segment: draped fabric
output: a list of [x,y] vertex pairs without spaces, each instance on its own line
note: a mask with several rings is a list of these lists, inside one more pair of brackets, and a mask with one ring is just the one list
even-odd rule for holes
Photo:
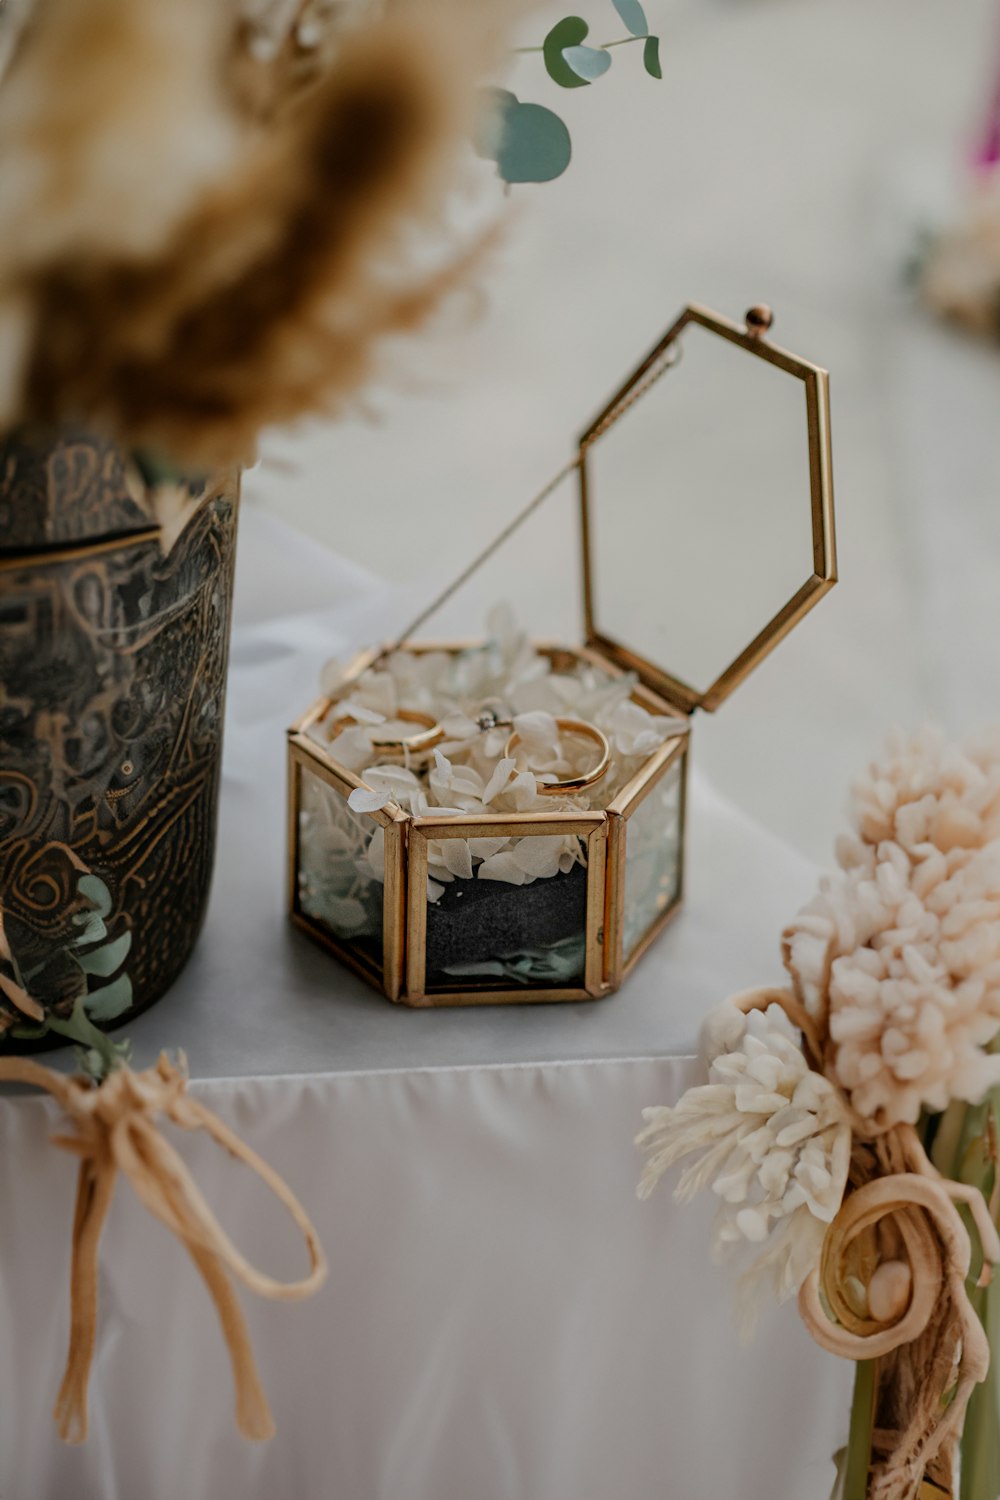
[[[672,1102],[698,1072],[692,1054],[701,1014],[726,993],[780,977],[778,933],[816,884],[813,867],[693,780],[688,905],[616,998],[584,1005],[418,1012],[390,1006],[284,922],[283,729],[309,702],[321,660],[371,626],[372,581],[327,556],[321,576],[335,608],[281,588],[282,531],[250,510],[242,522],[242,620],[234,637],[218,865],[207,927],[188,970],[171,994],[130,1028],[136,1066],[148,1066],[163,1047],[187,1049],[195,1094],[283,1176],[317,1226],[331,1266],[328,1282],[309,1302],[275,1305],[241,1295],[278,1436],[256,1445],[236,1434],[228,1363],[208,1296],[181,1245],[118,1184],[103,1240],[89,1440],[81,1449],[60,1446],[50,1417],[66,1353],[74,1161],[46,1141],[60,1117],[52,1100],[13,1092],[0,1098],[0,1489],[3,1500],[662,1500],[824,1500],[833,1482],[831,1455],[846,1431],[850,1367],[813,1347],[791,1307],[768,1316],[750,1347],[737,1342],[727,1275],[707,1261],[709,1204],[679,1209],[665,1190],[643,1205],[634,1196],[641,1161],[632,1143],[644,1104]],[[257,1179],[198,1133],[171,1135],[232,1240],[263,1270],[288,1281],[306,1273],[301,1241]],[[270,613],[260,579],[276,577]]]
[[[830,1457],[846,1428],[848,1366],[812,1346],[791,1307],[769,1316],[750,1347],[740,1347],[733,1327],[727,1278],[707,1260],[707,1210],[678,1209],[666,1194],[639,1204],[632,1137],[643,1102],[674,1099],[693,1074],[689,1060],[649,1059],[217,1080],[195,1093],[275,1166],[308,1206],[331,1261],[330,1280],[311,1302],[278,1306],[242,1298],[278,1434],[270,1444],[253,1445],[235,1433],[229,1367],[208,1297],[181,1246],[122,1189],[113,1202],[102,1254],[100,1329],[91,1385],[91,1437],[82,1449],[59,1445],[49,1417],[64,1360],[67,1318],[67,1253],[74,1164],[45,1143],[59,1111],[33,1097],[0,1102],[0,1268],[0,1491],[7,1500],[274,1500],[797,1500],[825,1497],[833,1477]],[[256,1181],[199,1135],[181,1140],[182,1151],[231,1236],[275,1275],[302,1274],[302,1245]]]

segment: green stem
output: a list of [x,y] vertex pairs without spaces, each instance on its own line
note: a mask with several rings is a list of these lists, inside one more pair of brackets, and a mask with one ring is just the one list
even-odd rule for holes
[[85,1013],[82,1000],[78,1000],[70,1017],[65,1021],[51,1014],[47,1017],[48,1029],[77,1043],[89,1053],[96,1055],[98,1066],[91,1069],[98,1082],[126,1061],[131,1046],[127,1041],[117,1044],[91,1022]]
[[996,1363],[1000,1299],[996,1296],[998,1287],[994,1284],[989,1287],[971,1292],[971,1299],[987,1333],[991,1349],[991,1365],[985,1381],[974,1389],[967,1408],[961,1440],[961,1467],[960,1500],[995,1500],[1000,1492],[1000,1407]]
[[[130,1050],[130,1042],[115,1044],[88,1019],[81,996],[75,1004],[70,1017],[64,1021],[49,1011],[43,1023],[36,1028],[17,1027],[14,1034],[36,1040],[51,1031],[63,1036],[96,1055],[97,1067],[92,1069],[98,1082],[126,1061]],[[27,985],[15,957],[12,953],[9,958],[17,983],[27,991]]]
[[867,1500],[874,1416],[876,1384],[876,1361],[858,1361],[856,1368],[842,1495],[844,1500]]
[[[960,1500],[995,1500],[1000,1493],[1000,1371],[996,1365],[1000,1355],[1000,1284],[996,1280],[983,1289],[973,1283],[981,1259],[974,1253],[968,1287],[970,1299],[985,1329],[990,1347],[991,1363],[986,1379],[974,1389],[966,1411],[961,1440]],[[1000,1103],[1000,1091],[994,1090],[984,1105],[966,1107],[951,1175],[980,1189],[989,1203],[994,1183],[995,1170],[989,1147],[990,1115],[995,1121]],[[972,1233],[973,1250],[978,1250],[978,1237]],[[963,1210],[963,1218],[969,1225],[968,1214]],[[997,1051],[995,1043],[989,1050]]]
[[953,1100],[937,1121],[937,1126],[931,1153],[931,1159],[939,1171],[946,1176],[954,1176],[960,1152],[960,1144],[964,1131],[968,1107],[963,1101]]
[[[646,42],[647,37],[629,36],[629,37],[604,43],[594,44],[597,50],[606,50],[610,48],[629,44],[640,41]],[[524,46],[511,49],[514,54],[535,54],[544,52],[544,46]]]

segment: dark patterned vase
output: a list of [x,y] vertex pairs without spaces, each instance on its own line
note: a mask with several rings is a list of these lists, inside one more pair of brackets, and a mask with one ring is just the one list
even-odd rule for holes
[[236,476],[194,490],[174,523],[162,529],[142,488],[130,483],[115,448],[87,433],[66,431],[57,437],[22,432],[0,443],[0,1050],[44,1045],[46,1024],[80,1014],[101,1027],[125,1021],[164,994],[191,952],[205,913],[213,860],[238,499]]

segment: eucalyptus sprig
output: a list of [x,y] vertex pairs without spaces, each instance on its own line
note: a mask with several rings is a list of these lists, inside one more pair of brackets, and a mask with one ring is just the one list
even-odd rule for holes
[[[569,166],[573,154],[569,128],[556,112],[537,103],[522,101],[508,89],[485,89],[484,118],[476,143],[477,153],[496,162],[499,175],[507,183],[546,182],[561,176]],[[552,27],[541,45],[515,48],[515,54],[541,54],[549,78],[562,89],[587,87],[610,70],[613,59],[612,49],[641,42],[644,70],[655,79],[662,79],[659,36],[651,34],[641,0],[611,0],[629,35],[595,45],[588,44],[589,26],[579,15],[566,16]]]
[[[76,1055],[80,1069],[97,1082],[130,1059],[130,1042],[114,1043],[94,1022],[109,1022],[121,1016],[132,1004],[133,993],[130,977],[121,970],[133,943],[130,929],[110,941],[105,920],[112,910],[112,897],[103,879],[86,871],[77,879],[77,893],[85,905],[70,918],[76,930],[61,952],[78,972],[78,990],[70,1016],[59,1016],[49,1007],[37,1025],[23,1024],[12,1028],[14,1038],[36,1040],[53,1033],[77,1044]],[[8,995],[19,997],[22,1009],[45,965],[52,961],[52,954],[33,969],[22,970],[14,953],[8,949],[5,956],[12,973],[1,986]]]

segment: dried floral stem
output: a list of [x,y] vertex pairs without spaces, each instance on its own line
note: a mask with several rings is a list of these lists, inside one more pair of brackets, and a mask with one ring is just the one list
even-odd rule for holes
[[[961,1442],[961,1477],[960,1500],[975,1500],[1000,1494],[1000,1373],[994,1360],[984,1382],[972,1393],[967,1409]],[[995,1352],[1000,1350],[1000,1286],[995,1282],[988,1287],[976,1289],[971,1295],[976,1312],[982,1323],[991,1348]]]
[[[770,1101],[743,1084],[726,1045],[740,1041],[732,1013],[778,1006],[799,1032],[811,1075],[794,1086],[814,1100],[820,1083],[835,1092],[834,1111],[849,1135],[850,1168],[838,1181],[840,1197],[798,1285],[802,1320],[822,1347],[858,1363],[850,1442],[839,1466],[837,1500],[917,1500],[924,1486],[952,1494],[959,1439],[962,1443],[961,1500],[991,1500],[1000,1493],[1000,1370],[991,1369],[990,1350],[1000,1351],[1000,1289],[992,1275],[1000,1256],[1000,1131],[1000,732],[957,746],[933,730],[893,741],[886,761],[873,765],[855,789],[855,831],[837,842],[839,872],[828,878],[783,935],[783,956],[792,990],[758,989],[725,1004],[705,1023],[706,1056],[721,1059],[719,1083],[734,1078],[735,1142],[767,1181],[781,1174],[770,1156],[774,1135],[740,1119],[750,1100],[761,1115]],[[671,1110],[653,1111],[657,1152],[664,1163],[705,1145],[714,1093],[693,1089]],[[730,1164],[711,1159],[702,1173],[722,1195],[742,1186]],[[759,1086],[769,1085],[770,1059],[757,1053],[745,1060]],[[777,1133],[778,1147],[791,1146],[795,1134]],[[762,1228],[743,1208],[749,1226]]]
[[[874,1136],[870,1123],[858,1117],[845,1100],[862,1153],[860,1175],[825,1237],[819,1265],[805,1280],[799,1292],[800,1314],[816,1341],[833,1353],[858,1361],[859,1370],[843,1494],[849,1500],[914,1500],[927,1467],[936,1462],[950,1469],[950,1454],[975,1388],[986,1378],[991,1355],[980,1316],[965,1287],[972,1261],[972,1245],[955,1204],[960,1202],[968,1211],[978,1234],[986,1274],[991,1263],[1000,1262],[1000,1240],[981,1186],[942,1177],[913,1126],[899,1125]],[[891,1244],[893,1258],[910,1277],[904,1309],[885,1326],[875,1316],[859,1316],[853,1308],[849,1267],[866,1244],[868,1285],[874,1269],[889,1257],[878,1252]],[[734,997],[731,1003],[744,1014],[776,1005],[801,1032],[806,1051],[820,1064],[825,1050],[820,1029],[790,990],[761,986]],[[888,1397],[889,1408],[906,1412],[903,1430],[880,1429],[877,1455],[873,1454],[873,1417]],[[965,1148],[964,1131],[958,1131],[958,1148]]]
[[[985,1380],[970,1396],[961,1439],[961,1500],[975,1500],[1000,1494],[1000,1369],[995,1358],[1000,1347],[1000,1285],[994,1280],[985,1286],[981,1275],[978,1284],[970,1289],[970,1300],[985,1330],[994,1358]],[[951,1107],[939,1121],[931,1152],[936,1165],[989,1199],[990,1214],[994,1224],[997,1219],[1000,1176],[997,1171],[996,1112],[1000,1100],[995,1090],[983,1105]]]
[[[960,1434],[966,1408],[975,1386],[985,1378],[990,1364],[990,1347],[966,1289],[972,1256],[971,1242],[953,1201],[957,1196],[971,1208],[987,1259],[1000,1258],[996,1229],[983,1215],[985,1200],[973,1207],[973,1188],[938,1177],[914,1131],[902,1127],[879,1138],[867,1168],[875,1173],[848,1195],[825,1240],[820,1264],[806,1279],[799,1293],[799,1309],[807,1328],[821,1346],[843,1357],[860,1360],[900,1355],[887,1366],[890,1404],[907,1415],[902,1429],[881,1434],[882,1451],[872,1466],[871,1500],[913,1500],[926,1468]],[[912,1279],[909,1301],[902,1315],[886,1326],[873,1317],[854,1316],[843,1291],[852,1245],[867,1233],[898,1235]],[[878,1384],[881,1399],[888,1379],[880,1367]]]

